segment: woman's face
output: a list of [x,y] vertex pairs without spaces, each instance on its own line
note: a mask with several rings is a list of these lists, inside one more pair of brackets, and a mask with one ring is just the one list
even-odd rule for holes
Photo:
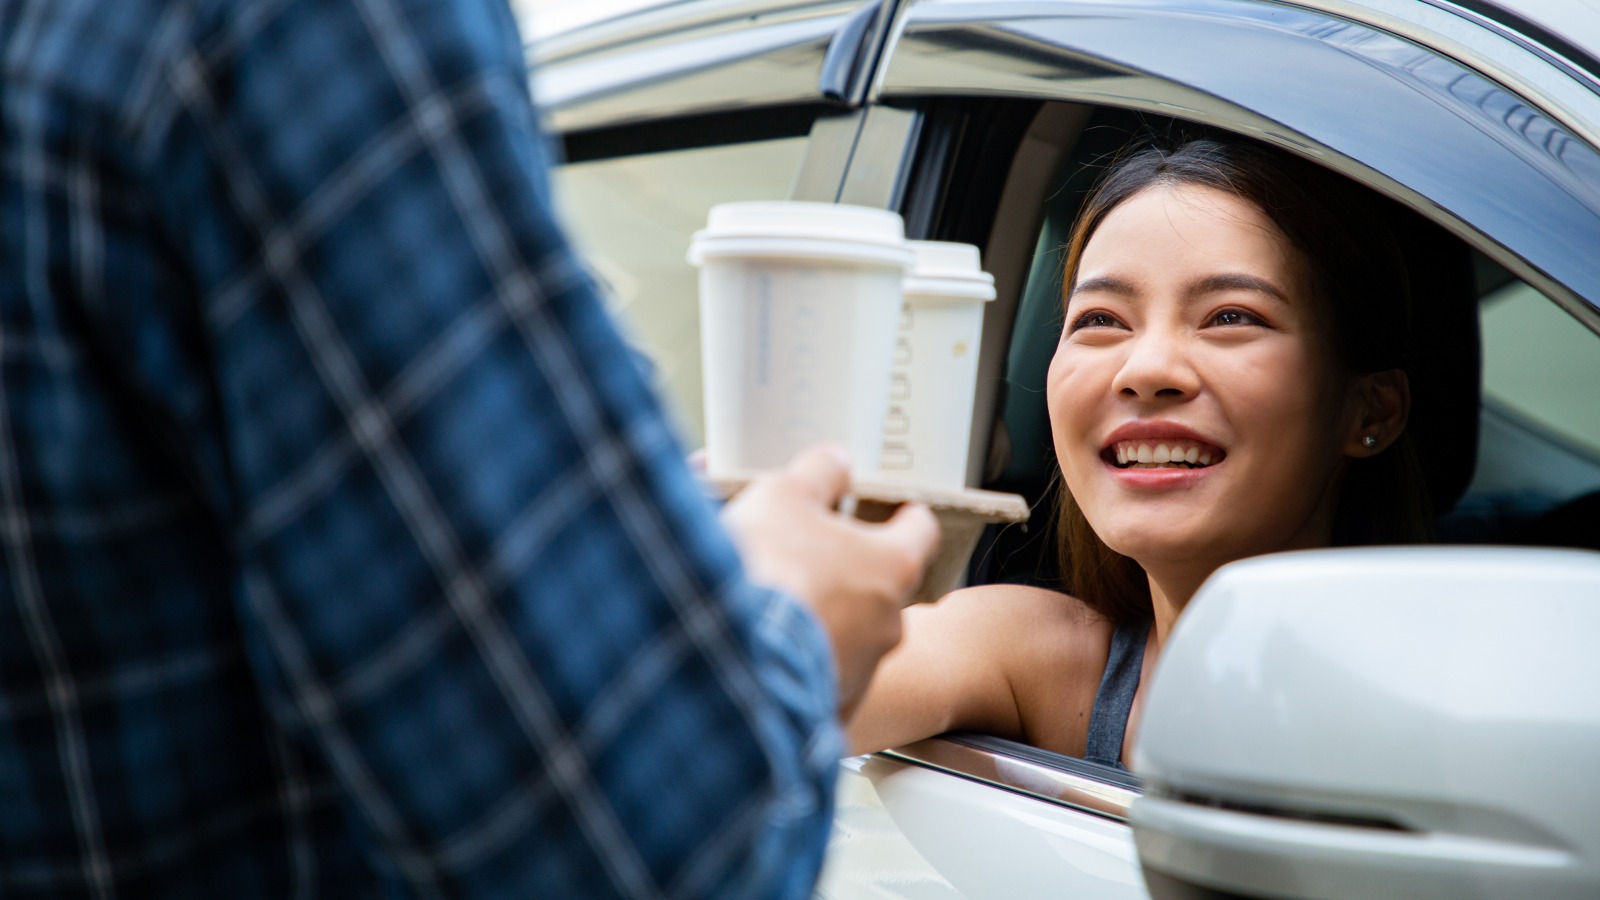
[[1148,187],[1108,213],[1085,248],[1066,309],[1065,328],[1049,371],[1048,398],[1055,444],[1065,481],[1091,526],[1108,546],[1142,564],[1210,568],[1251,554],[1324,545],[1330,538],[1335,486],[1356,421],[1349,382],[1335,361],[1327,318],[1312,299],[1307,263],[1263,212],[1246,200],[1213,189],[1188,185]]

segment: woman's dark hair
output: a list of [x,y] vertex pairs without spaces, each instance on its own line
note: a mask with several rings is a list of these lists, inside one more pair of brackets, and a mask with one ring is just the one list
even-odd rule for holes
[[[1412,368],[1411,290],[1402,253],[1383,216],[1384,206],[1366,189],[1310,162],[1243,140],[1197,139],[1170,148],[1148,145],[1115,162],[1085,201],[1066,246],[1063,296],[1070,294],[1086,244],[1109,212],[1145,189],[1159,185],[1197,185],[1223,191],[1248,201],[1264,212],[1310,264],[1314,298],[1331,319],[1337,359],[1353,374]],[[1334,545],[1414,543],[1428,539],[1429,503],[1416,449],[1408,430],[1379,455],[1350,462],[1339,487],[1333,534]],[[1060,495],[1058,551],[1067,590],[1114,622],[1145,620],[1153,614],[1147,576],[1137,562],[1110,549],[1095,533],[1064,483]]]

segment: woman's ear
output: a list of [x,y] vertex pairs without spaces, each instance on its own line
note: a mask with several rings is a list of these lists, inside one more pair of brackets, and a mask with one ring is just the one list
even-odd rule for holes
[[1411,400],[1408,377],[1402,369],[1391,369],[1358,376],[1353,389],[1353,398],[1356,415],[1352,418],[1353,426],[1344,446],[1346,455],[1358,458],[1371,457],[1388,448],[1402,434],[1408,419]]

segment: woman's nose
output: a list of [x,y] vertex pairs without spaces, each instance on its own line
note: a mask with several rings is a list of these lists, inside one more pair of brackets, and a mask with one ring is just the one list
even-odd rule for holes
[[1127,344],[1128,353],[1112,385],[1114,392],[1126,397],[1149,400],[1161,398],[1179,399],[1192,396],[1198,391],[1199,379],[1185,348],[1182,338],[1174,334],[1156,331],[1147,331],[1133,337]]

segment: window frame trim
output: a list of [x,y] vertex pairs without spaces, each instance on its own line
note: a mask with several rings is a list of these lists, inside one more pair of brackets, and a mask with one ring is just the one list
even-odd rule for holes
[[982,735],[950,734],[883,751],[877,755],[903,763],[941,772],[1077,811],[1126,824],[1132,801],[1144,793],[1136,778],[1095,764]]

